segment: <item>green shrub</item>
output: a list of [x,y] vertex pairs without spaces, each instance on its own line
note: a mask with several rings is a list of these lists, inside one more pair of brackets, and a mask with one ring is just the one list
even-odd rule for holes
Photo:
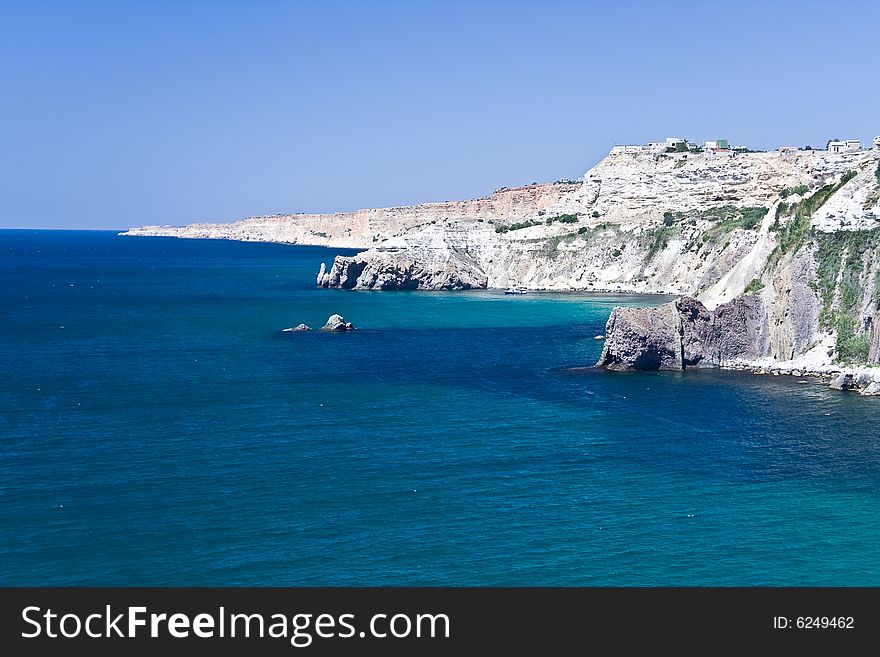
[[754,278],[747,286],[744,291],[744,294],[755,294],[761,291],[765,287],[763,283],[760,278]]
[[790,251],[796,251],[805,243],[806,238],[810,231],[811,223],[809,215],[796,215],[794,219],[782,226],[777,220],[771,227],[777,234],[777,245],[768,260],[768,264],[775,264],[783,256]]
[[809,186],[805,184],[801,184],[794,187],[788,188],[784,188],[780,193],[781,198],[786,198],[791,195],[802,195],[809,191]]
[[742,227],[746,229],[753,229],[757,227],[769,210],[765,207],[755,206],[753,207],[744,207],[740,208],[740,214],[742,221]]
[[[739,227],[756,227],[760,221],[768,212],[768,208],[760,206],[753,206],[739,207],[732,205],[726,205],[709,208],[698,212],[691,218],[713,222],[723,222],[733,220],[743,225]],[[684,213],[680,212],[673,213],[675,221],[679,221],[685,219]]]
[[496,226],[495,231],[497,233],[505,233],[512,231],[528,228],[535,226],[540,225],[540,222],[535,220],[526,220],[528,221],[514,223],[509,225],[502,225]]
[[878,268],[875,275],[872,299],[878,308],[880,308],[880,268]]
[[836,327],[837,331],[837,361],[843,363],[867,362],[869,354],[869,335],[865,332],[857,332],[858,322],[857,317],[850,314],[841,313],[838,319]]
[[768,211],[768,208],[762,207],[744,207],[736,209],[736,212],[719,221],[706,232],[705,237],[707,241],[716,241],[721,237],[730,233],[738,229],[749,230],[753,230],[758,227],[761,221]]
[[860,314],[864,291],[863,279],[865,254],[880,248],[880,228],[868,231],[845,231],[817,234],[817,289],[823,304],[820,314],[820,323],[823,328],[835,330],[837,334],[837,359],[841,362],[853,362],[866,361],[868,356],[868,335],[861,326]]
[[591,215],[593,219],[594,218],[598,218],[600,217],[600,213],[598,211],[594,210]]
[[658,253],[667,247],[670,239],[679,234],[679,229],[675,226],[658,226],[648,230],[643,234],[645,239],[648,240],[648,250],[646,258],[646,262],[650,262]]
[[838,184],[838,188],[841,187],[851,180],[857,175],[857,171],[852,170],[847,172],[842,176],[840,181]]
[[575,214],[565,214],[549,217],[545,220],[545,225],[552,225],[554,222],[567,223],[565,224],[576,223],[579,221],[579,217]]
[[[795,252],[801,248],[806,241],[811,229],[811,216],[824,205],[831,196],[854,177],[857,172],[853,170],[844,174],[839,182],[826,184],[811,195],[796,203],[789,204],[782,204],[778,207],[776,217],[771,229],[778,234],[778,243],[768,260],[768,267],[773,265],[788,252]],[[784,225],[779,220],[783,217],[794,217]]]

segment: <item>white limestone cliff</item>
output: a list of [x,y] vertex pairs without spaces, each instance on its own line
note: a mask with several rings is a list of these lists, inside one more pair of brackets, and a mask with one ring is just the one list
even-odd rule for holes
[[[728,155],[677,153],[660,155],[641,151],[611,154],[587,172],[579,183],[555,183],[500,190],[482,199],[323,215],[286,215],[253,218],[230,224],[197,224],[181,227],[146,227],[126,232],[130,235],[164,235],[270,241],[369,249],[355,257],[339,258],[319,275],[319,285],[357,289],[457,289],[518,286],[534,289],[620,291],[691,295],[711,310],[748,292],[759,294],[768,321],[766,360],[789,363],[810,353],[815,364],[836,362],[842,355],[863,354],[865,345],[838,341],[868,340],[866,359],[878,363],[878,258],[876,240],[880,232],[880,151],[863,151],[833,154],[825,151],[768,152]],[[855,267],[860,271],[855,278],[846,271]]]

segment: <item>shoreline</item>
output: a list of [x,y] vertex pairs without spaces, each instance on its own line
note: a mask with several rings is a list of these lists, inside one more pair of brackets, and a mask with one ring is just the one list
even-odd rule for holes
[[[880,396],[880,366],[818,364],[798,361],[771,362],[762,360],[735,362],[718,366],[719,370],[746,372],[754,375],[787,376],[813,379],[834,389],[857,392],[864,396]],[[585,295],[589,294],[672,298],[686,296],[685,292],[675,291],[643,291],[631,289],[562,287],[558,288],[536,287],[524,287],[530,293]],[[345,247],[335,247],[324,244],[309,244],[263,240],[245,240],[227,237],[199,237],[179,235],[149,235],[126,233],[116,233],[120,236],[131,237],[167,237],[179,239],[201,239],[273,244],[288,246],[318,247],[332,249]],[[472,288],[468,290],[413,290],[421,292],[503,292],[508,286],[487,286],[483,288]],[[370,290],[347,290],[351,291],[372,291]]]
[[862,396],[880,396],[880,367],[833,365],[806,367],[789,362],[771,364],[767,363],[753,363],[743,362],[719,366],[720,370],[745,372],[760,376],[788,376],[813,379],[835,390],[858,392]]

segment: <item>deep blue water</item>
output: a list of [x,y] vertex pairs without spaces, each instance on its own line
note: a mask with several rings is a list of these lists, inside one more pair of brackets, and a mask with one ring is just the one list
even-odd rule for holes
[[[314,274],[335,252],[309,247],[115,236],[111,233],[0,231],[0,584],[257,585],[880,585],[880,402],[791,379],[713,372],[621,374],[570,368],[594,363],[602,344],[595,340],[614,304],[659,304],[663,299],[601,295],[466,293],[359,293],[315,289]],[[361,330],[339,335],[281,333],[279,329],[302,322],[318,326],[337,311]]]

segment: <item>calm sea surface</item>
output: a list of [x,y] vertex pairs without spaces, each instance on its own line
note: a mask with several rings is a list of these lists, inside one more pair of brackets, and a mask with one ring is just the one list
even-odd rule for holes
[[[265,244],[118,237],[111,233],[0,231],[0,585],[754,585],[880,585],[880,401],[779,377],[712,372],[620,374],[573,369],[596,361],[607,316],[614,305],[662,303],[658,297],[535,293],[512,298],[493,291],[454,293],[359,293],[315,289],[314,274],[339,251]],[[336,311],[361,329],[350,334],[282,333],[280,329],[302,322],[318,327]]]

